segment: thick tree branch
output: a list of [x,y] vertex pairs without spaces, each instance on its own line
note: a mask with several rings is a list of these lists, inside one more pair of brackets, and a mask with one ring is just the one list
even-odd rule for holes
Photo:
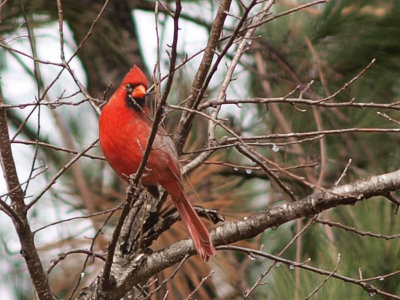
[[[393,172],[372,177],[367,180],[361,180],[324,191],[318,191],[299,201],[283,204],[247,217],[239,221],[229,222],[217,227],[210,232],[213,242],[216,246],[229,244],[254,237],[269,228],[278,226],[295,219],[312,216],[331,208],[341,205],[348,205],[377,196],[384,196],[388,192],[400,189],[400,171]],[[131,289],[137,284],[146,282],[150,277],[167,268],[181,261],[187,255],[194,255],[196,251],[191,240],[187,239],[176,243],[169,247],[145,257],[130,261],[126,259],[117,264],[113,264],[112,272],[117,281],[114,288],[107,291],[106,299],[118,299]],[[95,281],[91,286],[83,290],[77,299],[92,299],[97,292],[97,286]]]

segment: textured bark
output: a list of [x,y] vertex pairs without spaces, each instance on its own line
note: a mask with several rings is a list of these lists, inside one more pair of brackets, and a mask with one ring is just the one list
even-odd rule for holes
[[[326,191],[318,191],[299,201],[285,204],[257,213],[242,220],[224,224],[211,231],[211,235],[214,245],[224,245],[251,238],[256,236],[269,228],[274,228],[282,224],[298,218],[313,216],[325,210],[341,205],[351,205],[374,196],[386,195],[390,192],[400,189],[400,170],[391,173],[375,176],[367,180],[362,180],[336,187]],[[167,268],[181,261],[187,255],[195,255],[195,249],[191,240],[183,240],[150,255],[144,255],[140,258],[125,256],[118,252],[111,271],[115,284],[106,291],[99,291],[98,281],[93,282],[90,286],[81,291],[76,299],[120,299],[137,284],[146,282],[150,277]]]

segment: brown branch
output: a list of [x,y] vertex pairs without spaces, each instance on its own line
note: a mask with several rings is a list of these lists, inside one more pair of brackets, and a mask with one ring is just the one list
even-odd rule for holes
[[[37,141],[19,140],[15,140],[11,143],[28,145],[39,146],[55,150],[72,154],[79,154],[82,152],[75,150],[71,149],[43,142]],[[105,161],[105,158],[103,156],[91,155],[87,154],[83,154],[80,156],[94,159],[101,160]]]
[[[272,151],[280,151],[280,147],[283,147],[295,144],[295,143],[299,143],[299,144],[303,143],[317,140],[323,137],[322,136],[321,134],[320,136],[316,136],[299,140],[284,142],[257,142],[259,141],[252,142],[248,142],[247,145],[260,147],[261,146],[267,146],[272,148]],[[225,149],[235,147],[237,143],[233,143],[227,144],[223,138],[220,143],[216,142],[216,146],[210,147],[201,148],[196,150],[185,152],[183,153],[186,154],[195,154],[200,153],[204,151]],[[203,162],[204,163],[207,161]]]
[[[295,243],[298,239],[300,237],[309,229],[314,222],[317,217],[317,215],[314,216],[314,217],[310,219],[306,225],[299,231],[296,234],[279,253],[278,255],[279,257],[283,255],[291,245]],[[262,280],[267,276],[272,269],[277,263],[276,260],[274,263],[269,266],[267,270],[262,273],[253,285],[252,287],[247,290],[246,291],[243,298],[246,299],[250,296],[253,291],[259,286],[263,284]]]
[[354,227],[352,227],[339,223],[325,220],[321,220],[317,219],[315,222],[332,227],[336,227],[342,229],[346,231],[352,232],[359,235],[364,236],[376,238],[381,238],[387,240],[395,239],[400,238],[400,234],[388,235],[383,234],[379,233],[375,233],[368,231],[369,232],[362,231]]
[[291,201],[296,201],[296,198],[292,191],[275,175],[266,165],[265,162],[261,161],[259,157],[256,157],[256,155],[250,151],[246,151],[243,149],[238,145],[236,148],[239,152],[251,160],[259,166],[284,192],[290,197]]
[[244,33],[242,32],[248,29],[251,29],[252,27],[256,27],[270,22],[274,20],[278,19],[282,17],[296,12],[312,6],[317,6],[315,5],[320,4],[328,2],[330,0],[318,0],[308,3],[304,4],[299,6],[285,11],[281,13],[279,13],[261,22],[257,25],[251,25],[245,28],[244,30],[240,31],[240,33]]
[[33,231],[33,234],[35,234],[40,231],[52,226],[68,222],[75,220],[82,219],[86,219],[99,216],[102,215],[108,214],[110,215],[114,213],[116,211],[120,209],[121,209],[121,204],[116,207],[106,210],[81,216],[73,217],[54,222],[41,227]]
[[36,196],[34,200],[32,200],[26,207],[28,211],[36,202],[40,200],[40,199],[43,195],[45,193],[53,186],[58,178],[63,174],[64,174],[66,170],[70,167],[82,156],[88,151],[93,148],[98,141],[98,139],[97,139],[84,149],[73,157],[69,162],[62,167],[42,191]]
[[[182,13],[181,15],[181,19],[186,20],[201,26],[205,28],[209,31],[211,30],[212,26],[213,25],[204,20],[193,15],[189,14]],[[131,7],[131,9],[141,10],[149,12],[154,12],[156,8],[156,4],[153,2],[143,1],[139,1],[134,3]],[[162,13],[166,15],[170,15],[170,11],[172,10],[172,7],[170,7],[169,3],[164,3],[157,8],[160,13]],[[127,3],[131,5],[131,2]]]
[[[48,283],[47,277],[42,265],[36,249],[33,236],[27,218],[27,208],[24,201],[25,195],[21,187],[18,177],[12,152],[7,122],[6,109],[0,107],[0,161],[11,200],[11,207],[15,214],[11,214],[11,216],[17,215],[19,218],[12,218],[16,230],[21,244],[21,254],[24,258],[32,280],[36,293],[40,299],[54,299],[52,292]],[[4,102],[4,101],[0,90],[0,104]]]
[[57,101],[52,102],[48,103],[29,102],[20,104],[0,104],[0,107],[8,109],[15,109],[13,108],[23,109],[30,106],[45,106],[54,109],[61,106],[79,106],[84,103],[88,101],[88,99],[84,99],[76,102],[67,101],[69,102],[64,101],[60,101],[60,99],[65,99],[70,98],[77,95],[80,92],[76,92],[71,95],[63,97],[59,97]]
[[104,261],[105,261],[105,259],[103,255],[87,250],[83,249],[76,249],[78,250],[73,250],[66,252],[60,253],[59,252],[58,257],[56,260],[52,261],[51,266],[48,268],[47,273],[47,274],[51,274],[50,273],[59,262],[67,258],[67,256],[74,254],[84,254],[89,255],[89,256],[94,258],[98,258]]
[[[326,191],[318,191],[301,200],[282,205],[248,216],[242,220],[226,223],[210,231],[214,245],[225,245],[239,241],[252,238],[270,228],[274,228],[285,223],[299,218],[313,216],[325,210],[341,205],[351,205],[357,202],[400,189],[400,170],[395,172],[379,175],[366,180],[360,180],[353,183],[335,187]],[[124,295],[136,284],[145,283],[150,277],[167,268],[181,261],[187,254],[192,255],[196,253],[193,243],[189,238],[176,243],[162,250],[143,257],[140,261],[123,258],[117,263],[113,264],[112,272],[116,281],[115,286],[104,294],[107,299],[118,299]],[[88,287],[84,289],[76,299],[92,299],[98,290],[98,284],[96,280]],[[325,275],[329,275],[333,272],[326,271]],[[332,277],[339,276],[335,273]]]
[[[248,42],[252,37],[255,31],[256,27],[247,30],[243,37],[238,41],[238,45],[236,49],[230,64],[227,68],[225,75],[218,92],[217,99],[217,103],[223,102],[226,98],[228,88],[233,80],[233,76],[235,69],[239,62],[243,54],[248,48]],[[253,18],[249,19],[250,24],[256,24],[260,22],[269,11],[275,1],[265,1],[265,2],[259,13],[255,19]],[[195,168],[200,165],[204,161],[214,152],[208,151],[202,153],[197,157],[189,164],[185,166],[186,170],[190,169]],[[217,123],[210,119],[208,126],[208,146],[214,146],[216,139],[216,133]],[[212,119],[218,119],[218,116],[221,109],[221,105],[217,105],[212,108],[210,115]],[[249,11],[252,7],[252,3],[247,10]],[[245,13],[243,17],[246,17],[247,13]],[[195,104],[197,108],[199,102]]]
[[[15,220],[15,222],[20,224],[22,227],[23,223],[23,222],[20,218],[14,211],[5,201],[1,200],[0,201],[0,210],[2,211],[6,214],[13,220]],[[19,185],[18,188],[20,188]],[[13,191],[9,192],[12,193],[12,192]]]
[[60,63],[58,63],[47,61],[45,61],[21,51],[13,48],[4,43],[5,42],[0,41],[0,47],[12,52],[19,54],[28,58],[35,62],[37,62],[41,64],[57,66],[61,67],[64,66]]
[[[400,128],[343,128],[341,129],[336,129],[317,131],[301,132],[297,133],[295,132],[290,133],[274,134],[270,134],[261,136],[241,137],[240,139],[244,141],[258,141],[274,139],[285,139],[293,137],[309,137],[316,136],[337,134],[356,133],[400,133]],[[233,143],[240,140],[236,137],[231,137],[233,138],[228,138],[224,140],[224,144]]]
[[[180,107],[169,105],[169,106],[186,111],[190,111],[194,114],[203,116],[209,120],[216,125],[218,125],[229,133],[235,138],[224,138],[224,142],[228,141],[232,141],[232,139],[236,139],[235,143],[238,142],[241,144],[235,144],[235,146],[238,150],[242,146],[247,149],[247,150],[252,156],[256,156],[262,160],[267,162],[287,175],[311,187],[314,187],[314,185],[304,180],[304,178],[289,172],[281,167],[276,163],[262,156],[257,152],[250,147],[245,141],[252,138],[246,138],[238,135],[230,128],[223,123],[222,120],[215,119],[215,116],[210,116],[202,112],[179,106]],[[288,193],[289,197],[293,200],[295,199],[293,194],[283,185],[275,175],[268,171],[265,165],[264,166],[260,166],[275,181],[277,181],[278,185],[282,188],[284,192]],[[195,162],[199,157],[202,162],[202,153],[189,164],[183,167],[183,173],[187,173],[188,169],[197,164]],[[241,153],[245,154],[246,152]],[[257,160],[254,161],[257,163]]]
[[[222,0],[220,2],[218,10],[212,26],[207,44],[199,68],[192,85],[190,93],[190,97],[188,101],[187,106],[191,108],[196,108],[196,104],[203,96],[204,92],[203,85],[211,66],[215,53],[224,25],[226,17],[226,12],[229,11],[232,0]],[[179,123],[175,141],[177,146],[178,153],[181,153],[185,142],[190,130],[193,118],[193,114],[189,112],[184,112]]]
[[242,252],[248,254],[248,255],[264,257],[272,260],[276,262],[284,263],[290,267],[300,268],[309,271],[319,274],[328,276],[328,279],[332,277],[340,280],[358,285],[370,294],[377,294],[393,299],[400,299],[400,296],[394,295],[379,289],[362,279],[356,279],[349,277],[337,274],[335,270],[332,272],[324,270],[319,268],[313,267],[308,265],[308,261],[300,263],[267,253],[257,250],[241,247],[227,245],[229,246],[221,246],[216,249],[219,250],[233,250]]
[[[391,103],[360,102],[355,102],[354,103],[355,99],[351,99],[350,101],[340,102],[324,102],[320,99],[314,100],[310,99],[286,97],[275,97],[267,98],[253,97],[255,98],[243,99],[227,99],[222,103],[217,104],[223,105],[255,104],[265,104],[267,105],[273,103],[294,105],[297,104],[302,104],[311,106],[315,106],[331,108],[345,107],[362,109],[369,108],[391,110],[400,110],[400,101],[398,101]],[[199,110],[203,110],[207,108],[215,106],[217,103],[216,100],[211,100],[199,106]]]
[[[103,232],[104,228],[111,218],[115,211],[114,211],[106,217],[102,224],[97,230],[97,231],[92,239],[91,246],[90,244],[89,251],[94,254],[94,246],[97,238],[100,237]],[[74,288],[71,293],[69,299],[72,299],[78,289],[79,286],[83,277],[79,276]],[[88,254],[86,257],[84,262],[80,274],[84,273],[90,257],[93,257],[93,255]],[[106,259],[103,260],[106,262]]]
[[304,299],[307,300],[309,299],[321,289],[323,285],[325,285],[328,280],[335,274],[336,274],[338,269],[341,258],[341,254],[339,253],[337,257],[337,261],[334,269],[331,274],[328,275],[327,278],[326,278]]
[[[187,254],[181,261],[172,273],[172,274],[162,281],[160,285],[149,293],[150,294],[146,296],[148,297],[155,294],[157,292],[169,281],[173,279],[178,272],[182,267],[189,257]],[[147,285],[143,287],[141,288],[143,289],[149,286],[147,286]]]
[[192,299],[193,296],[206,280],[207,280],[213,275],[215,271],[213,270],[212,269],[209,273],[209,274],[202,278],[200,282],[196,287],[185,299],[185,300],[189,300]]

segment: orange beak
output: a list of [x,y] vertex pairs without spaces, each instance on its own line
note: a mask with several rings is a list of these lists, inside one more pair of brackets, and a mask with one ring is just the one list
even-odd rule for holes
[[138,99],[143,98],[146,94],[146,89],[144,85],[138,85],[138,87],[137,85],[133,91],[132,91],[131,95],[134,99]]

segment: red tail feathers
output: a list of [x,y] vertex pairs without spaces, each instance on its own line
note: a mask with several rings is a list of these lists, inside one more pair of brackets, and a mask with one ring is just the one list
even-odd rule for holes
[[212,243],[208,230],[205,226],[201,221],[198,216],[190,202],[185,198],[185,200],[177,199],[173,199],[176,207],[194,243],[196,249],[198,253],[203,260],[208,261],[209,257],[215,255],[216,251]]
[[169,181],[168,184],[163,185],[168,192],[171,196],[176,207],[186,227],[198,253],[203,260],[208,261],[209,257],[216,255],[216,250],[212,242],[207,228],[202,222],[194,209],[192,205],[188,200],[185,195],[182,187],[179,182],[175,181]]

